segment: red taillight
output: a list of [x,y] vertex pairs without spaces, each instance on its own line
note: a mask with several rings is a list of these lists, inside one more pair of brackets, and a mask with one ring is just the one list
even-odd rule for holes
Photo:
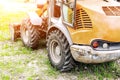
[[99,44],[96,40],[95,42],[93,42],[92,46],[94,47],[92,48],[96,48],[100,45]]

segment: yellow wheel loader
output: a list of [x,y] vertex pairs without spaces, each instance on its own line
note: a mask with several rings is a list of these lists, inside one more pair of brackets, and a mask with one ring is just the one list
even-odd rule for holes
[[49,0],[49,4],[48,13],[49,19],[47,33],[47,42],[48,56],[51,63],[54,67],[61,71],[65,71],[69,70],[74,67],[74,60],[79,62],[86,63],[101,63],[115,60],[120,59],[120,21],[120,3],[119,1],[111,0]]
[[[21,37],[23,41],[24,44],[29,47],[34,48],[38,46],[38,41],[42,38],[38,38],[43,36],[46,38],[47,44],[48,57],[51,63],[51,65],[61,71],[67,71],[73,69],[76,61],[84,63],[101,63],[115,60],[120,59],[120,21],[120,2],[116,0],[48,0],[46,4],[43,6],[39,5],[40,9],[41,8],[40,12],[38,11],[34,13],[29,13],[29,18],[23,22],[20,28],[21,28]],[[43,17],[45,12],[45,15],[47,11],[47,17]]]
[[37,12],[29,12],[28,14],[28,18],[27,18],[23,20],[20,28],[21,36],[23,43],[26,47],[29,47],[35,49],[38,47],[40,39],[43,38],[45,38],[46,33],[48,25],[47,27],[48,23],[47,25],[47,17],[48,19],[47,12],[47,7],[48,3],[46,2],[43,4],[37,4],[37,8],[39,8],[35,11]]

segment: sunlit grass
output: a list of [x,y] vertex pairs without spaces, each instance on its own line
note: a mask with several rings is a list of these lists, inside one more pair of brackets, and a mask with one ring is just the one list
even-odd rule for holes
[[[21,46],[16,43],[6,44],[2,44],[1,47],[0,52],[0,56],[11,56],[18,55],[22,53],[23,54],[30,54],[32,50],[29,48],[29,49],[23,46],[22,47],[22,43],[20,41],[21,45]],[[19,43],[19,42],[18,41],[18,43]]]
[[106,62],[108,63],[94,64],[80,64],[79,67],[79,72],[80,70],[79,74],[80,72],[79,78],[85,78],[85,76],[89,76],[86,78],[91,79],[92,77],[92,80],[94,79],[103,80],[104,78],[109,79],[118,79],[116,78],[120,77],[120,68],[118,64],[114,62]]
[[[11,1],[11,0],[6,0],[4,1],[0,1],[4,3],[5,4],[1,4],[0,2],[0,41],[9,40],[10,39],[9,26],[11,23],[21,23],[22,19],[26,17],[28,12],[33,11],[35,10],[35,6],[31,4],[27,4],[23,3],[22,5],[19,3],[15,4],[11,2],[10,3],[6,1]],[[17,0],[13,0],[12,1],[16,1]],[[31,8],[28,7],[32,6],[31,7]],[[6,2],[8,3],[5,3]]]
[[10,80],[10,76],[5,74],[0,74],[1,78],[0,79],[3,80]]
[[0,41],[2,41],[10,39],[9,26],[10,24],[15,22],[20,23],[21,21],[24,17],[26,15],[25,12],[19,12],[13,13],[11,12],[7,13],[9,12],[5,12],[1,10],[0,11],[1,14],[0,19]]

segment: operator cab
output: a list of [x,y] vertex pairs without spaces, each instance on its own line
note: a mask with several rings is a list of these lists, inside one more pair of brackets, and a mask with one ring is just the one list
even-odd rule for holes
[[51,13],[50,17],[51,15],[51,22],[54,23],[58,22],[60,18],[61,19],[63,19],[61,21],[65,24],[66,24],[73,27],[74,19],[73,21],[74,17],[75,6],[75,2],[76,0],[75,1],[71,0],[51,0],[50,3],[50,9],[49,10]]
[[49,8],[48,9],[50,13],[49,16],[51,17],[49,18],[52,23],[54,23],[58,22],[58,19],[59,21],[61,14],[61,12],[60,7],[61,9],[59,1],[53,0],[48,1],[51,2],[49,4]]

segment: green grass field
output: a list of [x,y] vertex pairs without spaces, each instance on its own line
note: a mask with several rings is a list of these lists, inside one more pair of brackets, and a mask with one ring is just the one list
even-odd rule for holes
[[[23,3],[20,0],[17,1],[20,1],[21,3],[18,3],[18,8],[13,5],[12,7],[8,6],[7,7],[2,4],[0,4],[0,80],[120,80],[120,64],[116,62],[118,61],[113,62],[98,64],[85,64],[79,63],[79,64],[76,68],[69,72],[65,73],[61,73],[53,68],[51,66],[48,59],[47,54],[45,43],[42,43],[39,48],[38,50],[34,50],[26,48],[22,43],[20,39],[16,42],[12,42],[10,39],[9,26],[10,23],[19,22],[21,22],[24,17],[25,17],[27,12],[30,11],[34,10],[33,7],[30,7],[31,4],[27,4]],[[18,0],[12,0],[12,1],[16,1]]]

